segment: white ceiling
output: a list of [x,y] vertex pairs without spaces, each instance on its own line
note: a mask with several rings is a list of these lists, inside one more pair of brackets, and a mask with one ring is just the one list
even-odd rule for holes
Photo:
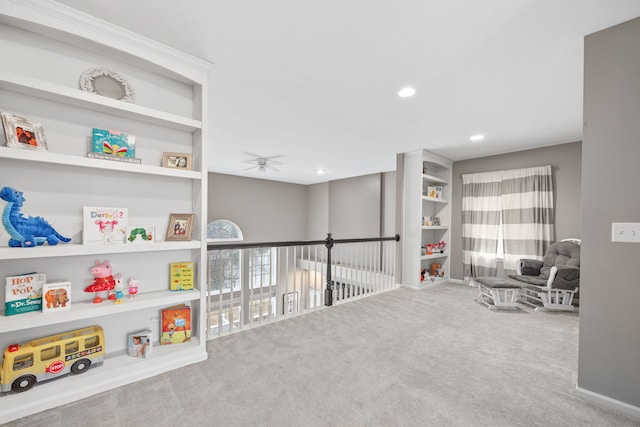
[[[307,2],[296,0],[170,0],[61,0],[60,2],[216,64],[210,84],[211,141],[209,171],[221,173],[308,184],[395,169],[396,153],[426,148],[453,160],[458,160],[582,140],[583,36],[640,16],[640,0],[398,0],[392,1],[334,0]],[[278,156],[280,172],[244,170],[251,155]],[[406,100],[397,97],[398,90],[407,85],[417,88],[417,95]],[[487,139],[477,144],[469,141],[470,135],[484,133]],[[323,176],[316,173],[318,167],[329,171]]]

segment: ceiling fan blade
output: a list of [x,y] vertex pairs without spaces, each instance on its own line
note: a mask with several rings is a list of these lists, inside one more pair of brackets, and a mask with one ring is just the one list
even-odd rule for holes
[[244,170],[248,170],[258,168],[260,167],[257,165],[254,166],[252,166],[244,169]]
[[272,171],[278,172],[281,170],[272,166],[268,166],[268,168],[274,170]]

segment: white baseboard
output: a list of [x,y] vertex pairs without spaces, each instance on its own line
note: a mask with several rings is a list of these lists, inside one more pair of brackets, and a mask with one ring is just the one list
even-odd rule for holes
[[575,390],[575,394],[579,397],[606,408],[616,410],[636,419],[640,419],[640,408],[624,402],[611,398],[607,396],[584,389],[576,385]]
[[451,283],[463,285],[461,284],[464,284],[464,281],[459,279],[451,279],[451,277],[448,281]]

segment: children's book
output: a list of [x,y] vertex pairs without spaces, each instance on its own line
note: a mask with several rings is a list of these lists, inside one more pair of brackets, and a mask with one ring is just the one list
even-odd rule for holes
[[144,358],[148,358],[152,351],[152,331],[147,329],[133,333],[128,334],[128,355],[132,357]]
[[185,304],[180,304],[180,305],[169,307],[161,310],[161,331],[160,344],[163,345],[183,343],[191,340],[191,316],[190,307]]
[[127,236],[128,216],[128,208],[106,207],[99,207],[83,206],[83,244],[124,244]]
[[126,243],[139,244],[154,243],[155,241],[154,226],[128,226],[126,230]]
[[175,291],[184,290],[189,290],[194,289],[194,262],[177,262],[170,264],[170,289]]
[[69,310],[71,306],[71,282],[66,281],[46,283],[42,285],[42,309],[43,313],[49,313]]
[[95,153],[100,153],[119,156],[120,157],[135,158],[135,136],[118,131],[93,128],[92,135],[92,151]]
[[42,310],[42,287],[46,280],[46,274],[42,273],[28,273],[14,276],[7,276],[5,279],[6,283],[5,290],[5,316],[7,316]]

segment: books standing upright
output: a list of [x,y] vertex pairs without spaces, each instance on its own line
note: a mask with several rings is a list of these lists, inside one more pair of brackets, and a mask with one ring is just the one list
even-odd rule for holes
[[170,290],[174,291],[177,290],[189,290],[194,289],[194,262],[177,262],[170,264]]
[[152,350],[152,334],[151,330],[145,330],[133,333],[128,335],[128,355],[132,357],[147,358],[150,354]]
[[20,275],[6,277],[5,296],[5,316],[7,316],[35,311],[40,311],[42,308],[42,287],[46,280],[46,274],[42,273],[29,273]]
[[124,244],[126,239],[126,234],[128,223],[128,208],[106,207],[99,207],[83,206],[83,244]]
[[160,345],[175,344],[191,341],[191,316],[190,307],[185,304],[175,305],[161,310],[161,332]]
[[71,282],[67,281],[45,283],[42,287],[42,311],[45,313],[63,311],[69,310],[71,305]]

